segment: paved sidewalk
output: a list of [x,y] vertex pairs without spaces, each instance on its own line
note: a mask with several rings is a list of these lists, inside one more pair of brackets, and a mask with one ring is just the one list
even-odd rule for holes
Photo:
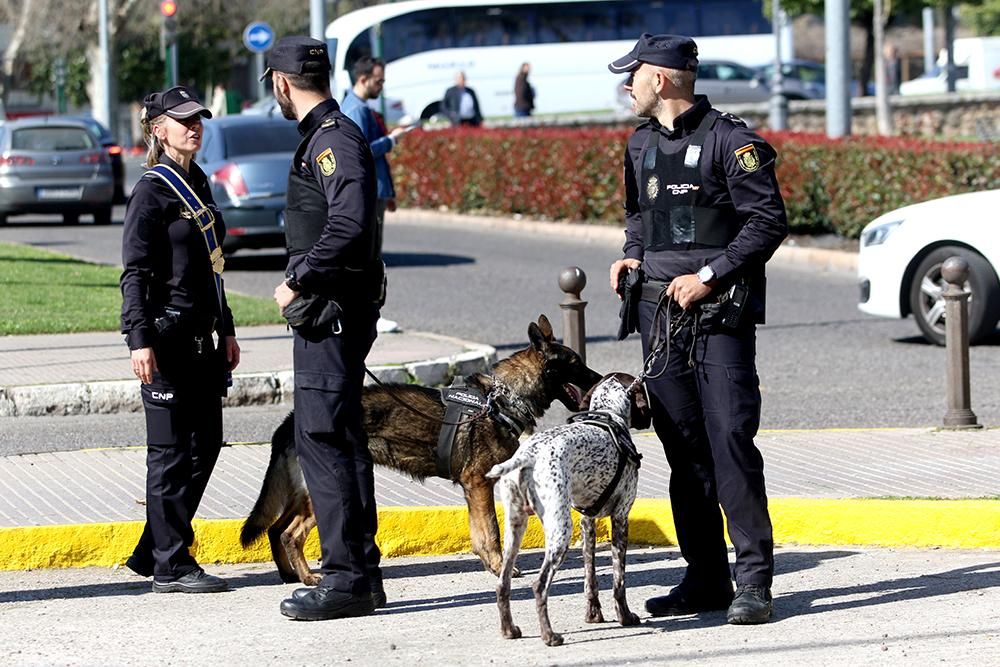
[[[127,348],[117,332],[0,337],[0,416],[72,415],[141,410],[137,381],[131,373]],[[379,334],[367,361],[370,370],[384,382],[417,382],[427,385],[445,384],[453,377],[488,369],[495,360],[495,351],[492,347],[435,334],[405,331]],[[227,400],[228,406],[290,402],[292,387],[292,335],[283,325],[240,327],[241,362],[234,376],[234,385]]]

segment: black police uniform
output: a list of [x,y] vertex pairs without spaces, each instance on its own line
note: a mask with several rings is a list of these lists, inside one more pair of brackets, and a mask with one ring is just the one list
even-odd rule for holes
[[[758,428],[761,401],[755,363],[755,325],[764,321],[764,265],[787,234],[787,219],[774,171],[775,151],[740,120],[712,109],[705,96],[697,96],[693,106],[674,120],[674,129],[663,128],[654,118],[641,125],[630,139],[625,163],[626,223],[625,257],[641,260],[647,279],[668,282],[677,276],[696,273],[707,264],[715,271],[714,298],[738,281],[747,285],[750,293],[739,326],[707,332],[681,327],[650,374],[663,374],[645,382],[652,399],[653,423],[671,468],[670,498],[679,545],[688,566],[684,584],[696,590],[718,590],[731,585],[720,504],[724,510],[736,554],[735,577],[737,584],[770,587],[773,575],[773,539],[766,498],[762,458],[753,440]],[[649,354],[656,303],[641,301],[639,314],[644,356]]]
[[359,596],[381,588],[380,554],[374,540],[377,524],[372,461],[362,423],[361,393],[364,377],[364,361],[375,339],[384,275],[379,248],[375,216],[377,192],[374,159],[361,130],[341,112],[335,99],[318,104],[298,123],[303,139],[293,159],[288,184],[288,203],[285,214],[286,238],[290,258],[287,273],[289,286],[304,294],[317,294],[335,300],[342,310],[338,321],[323,331],[295,329],[294,341],[296,449],[315,510],[321,542],[321,586]]
[[[161,179],[148,175],[137,181],[128,202],[123,230],[123,271],[120,281],[123,300],[121,329],[131,350],[152,347],[157,366],[152,382],[141,386],[147,429],[147,523],[128,565],[142,574],[154,574],[155,580],[175,580],[199,567],[188,550],[194,540],[191,524],[223,444],[221,398],[226,392],[227,365],[223,337],[235,335],[233,319],[223,292],[221,308],[207,246],[202,232],[181,200]],[[224,221],[214,202],[206,175],[193,161],[188,172],[164,154],[159,162],[175,170],[214,213],[216,236],[220,246],[225,235]],[[220,338],[218,348],[213,341],[213,332]]]

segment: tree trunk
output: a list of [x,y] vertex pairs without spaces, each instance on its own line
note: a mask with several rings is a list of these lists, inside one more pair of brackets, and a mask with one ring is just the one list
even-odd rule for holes
[[872,79],[875,45],[875,40],[873,26],[874,17],[874,12],[865,15],[863,26],[865,30],[865,47],[861,67],[857,79],[857,86],[856,94],[860,96],[866,95],[868,84]]
[[18,17],[16,26],[10,42],[3,55],[2,76],[0,80],[0,97],[3,103],[3,108],[7,109],[8,84],[12,76],[15,63],[30,26],[34,7],[34,0],[23,0]]

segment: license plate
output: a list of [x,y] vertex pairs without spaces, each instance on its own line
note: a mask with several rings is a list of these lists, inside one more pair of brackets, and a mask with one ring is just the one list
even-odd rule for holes
[[79,200],[82,196],[82,187],[64,187],[60,188],[37,188],[37,196],[39,200]]

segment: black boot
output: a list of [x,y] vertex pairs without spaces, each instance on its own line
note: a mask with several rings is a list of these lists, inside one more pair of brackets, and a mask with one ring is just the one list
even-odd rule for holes
[[206,573],[199,568],[173,580],[154,580],[152,587],[153,592],[160,593],[180,592],[187,593],[209,593],[222,592],[228,590],[228,583],[223,579]]
[[[376,609],[384,608],[387,603],[387,598],[382,582],[372,583],[372,597],[375,610]],[[311,586],[294,589],[290,597],[295,600],[300,600],[314,590]]]
[[319,585],[296,598],[293,592],[293,597],[283,600],[280,606],[280,610],[283,615],[298,620],[326,620],[370,615],[375,609],[371,593],[359,595],[338,591]]
[[736,625],[765,623],[770,619],[773,612],[773,602],[771,593],[769,588],[759,585],[748,584],[739,587],[737,591],[736,596],[728,610],[727,617],[727,622]]
[[694,614],[703,612],[727,610],[733,599],[733,591],[731,582],[721,583],[711,587],[691,584],[683,582],[666,595],[651,598],[646,601],[645,608],[652,616],[669,616]]

